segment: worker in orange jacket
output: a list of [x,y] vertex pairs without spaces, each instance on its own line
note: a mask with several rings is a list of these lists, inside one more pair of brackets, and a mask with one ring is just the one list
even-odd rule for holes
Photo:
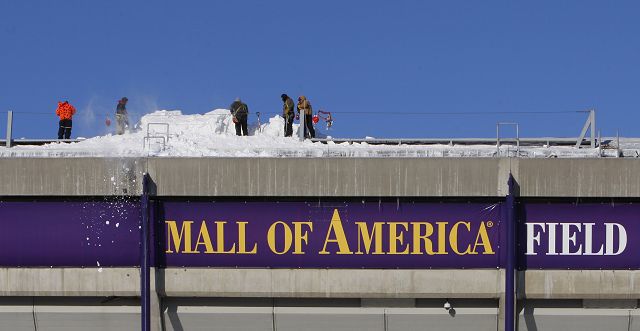
[[58,107],[56,110],[56,115],[60,117],[58,135],[58,139],[66,139],[70,139],[72,126],[72,118],[76,111],[75,107],[74,107],[67,101],[62,102],[58,102]]

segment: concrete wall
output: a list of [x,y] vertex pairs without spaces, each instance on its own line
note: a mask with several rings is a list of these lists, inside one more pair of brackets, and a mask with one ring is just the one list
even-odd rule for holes
[[[583,159],[413,158],[370,159],[362,158],[134,158],[113,159],[91,158],[56,159],[50,158],[0,158],[0,196],[104,196],[141,194],[142,173],[149,172],[154,182],[157,195],[171,197],[187,196],[326,197],[501,197],[506,196],[508,175],[511,171],[520,185],[522,197],[640,197],[640,162],[632,159]],[[377,270],[183,269],[175,268],[156,271],[157,291],[168,298],[187,296],[200,297],[327,298],[393,299],[440,298],[503,298],[504,271],[498,270]],[[79,269],[75,268],[0,268],[0,295],[10,300],[0,305],[0,329],[32,330],[31,325],[41,317],[53,331],[58,322],[70,320],[81,330],[89,326],[74,310],[81,305],[69,304],[70,311],[58,311],[59,304],[43,305],[39,311],[32,305],[19,303],[26,298],[43,297],[68,297],[138,296],[139,290],[139,271],[134,268]],[[640,275],[638,271],[587,270],[577,271],[528,270],[519,274],[519,297],[524,300],[619,299],[637,300],[640,296],[640,288],[635,285]],[[316,314],[313,310],[282,308],[255,309],[248,306],[248,313],[254,312],[279,329],[294,329],[311,315],[317,318],[317,325],[325,329],[339,327],[321,323],[342,321],[348,326],[355,321],[376,330],[384,319],[383,329],[411,329],[415,325],[432,325],[450,329],[468,329],[469,325],[489,325],[488,329],[493,329],[494,312],[468,319],[462,313],[454,325],[439,309],[434,316],[417,308],[340,310],[328,315]],[[558,311],[554,308],[538,307],[521,313],[519,328],[523,330],[554,330],[567,328],[568,322],[578,318],[592,329],[604,323],[610,329],[624,329],[624,320],[632,330],[640,330],[636,309],[591,312],[583,307]],[[234,317],[217,308],[201,307],[212,314],[201,314],[196,308],[175,306],[175,311],[162,310],[166,316],[209,326],[213,317],[228,318]],[[109,324],[112,318],[131,324],[138,318],[130,307],[123,310],[102,311],[97,316],[85,310],[82,314],[107,321],[100,330],[130,328],[123,324]],[[154,329],[158,329],[161,303],[156,296],[154,303],[156,314]],[[497,324],[500,329],[502,313],[498,313]]]
[[640,197],[640,177],[634,174],[640,173],[640,161],[633,159],[520,159],[498,158],[234,158],[124,158],[120,159],[86,158],[56,159],[52,158],[0,158],[0,196],[63,196],[141,194],[141,174],[148,171],[157,185],[157,194],[164,196],[335,196],[434,197],[500,197],[506,194],[506,182],[510,170],[519,183],[522,197]]
[[[474,298],[497,299],[503,294],[504,270],[492,269],[452,270],[401,270],[333,269],[243,269],[221,268],[169,268],[157,270],[154,280],[159,291],[163,296],[180,297],[255,297],[306,298],[385,298],[389,299],[442,298]],[[139,292],[139,268],[1,268],[0,273],[0,296],[137,296]],[[617,299],[640,300],[640,270],[530,270],[518,273],[520,287],[519,299]]]
[[93,196],[130,195],[139,195],[141,191],[141,175],[144,171],[146,165],[144,160],[131,158],[114,159],[102,158],[87,158],[67,159],[45,158],[0,158],[0,196],[22,196],[26,195],[41,196]]
[[242,330],[288,330],[292,331],[307,330],[350,330],[376,331],[439,330],[462,330],[495,331],[497,327],[496,308],[459,308],[453,315],[442,308],[379,308],[349,307],[230,307],[204,306],[179,306],[175,307],[170,302],[165,314],[165,320],[166,330],[211,330],[214,324],[216,330],[238,330],[238,326],[242,324]]
[[521,296],[531,299],[640,299],[640,270],[528,270],[517,274],[524,291]]
[[462,162],[458,159],[436,159],[334,158],[311,159],[305,158],[278,159],[270,158],[196,158],[162,159],[148,159],[149,171],[158,187],[158,195],[167,196],[307,196],[444,196],[498,196],[500,159],[471,159]]
[[519,182],[521,196],[528,197],[632,197],[636,198],[640,197],[640,176],[636,175],[640,172],[640,160],[627,158],[617,158],[613,159],[518,159],[518,175],[515,179]]
[[140,273],[138,268],[0,268],[0,296],[139,296]]
[[[499,298],[504,280],[504,271],[496,269],[468,270],[373,270],[351,269],[235,269],[213,268],[169,268],[158,269],[154,280],[158,290],[163,296],[184,297],[272,297],[297,298]],[[138,268],[2,268],[0,272],[0,296],[139,296],[140,273]]]
[[244,269],[170,268],[162,271],[164,287],[161,291],[170,296],[267,297],[324,298],[492,298],[498,298],[503,290],[504,272],[497,269],[453,270],[374,270],[352,269]]
[[0,331],[66,331],[70,330],[99,331],[134,330],[139,329],[140,314],[139,301],[134,299],[124,299],[120,298],[111,300],[104,298],[60,298],[38,297],[22,297],[20,298],[0,298]]
[[636,309],[632,310],[626,309],[595,309],[573,308],[562,308],[555,307],[551,308],[535,308],[530,311],[521,313],[518,318],[518,331],[555,331],[559,330],[568,331],[600,330],[615,331],[630,331],[635,329],[630,327],[631,324],[638,323],[638,313]]

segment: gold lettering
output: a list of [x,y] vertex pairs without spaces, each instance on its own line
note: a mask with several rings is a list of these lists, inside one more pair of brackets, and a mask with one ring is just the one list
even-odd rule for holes
[[438,227],[438,251],[435,253],[438,255],[445,255],[447,254],[446,243],[446,227],[448,223],[449,222],[435,222]]
[[453,252],[458,255],[460,255],[473,254],[471,249],[471,245],[468,245],[467,249],[463,252],[458,251],[458,228],[460,224],[464,224],[468,231],[470,231],[471,223],[469,222],[465,222],[461,221],[454,224],[449,235],[449,243],[451,247]]
[[408,245],[404,246],[404,250],[400,252],[397,251],[397,242],[403,247],[404,243],[403,236],[404,238],[404,232],[397,233],[397,226],[399,225],[403,227],[405,232],[408,228],[408,222],[390,222],[386,224],[390,225],[389,226],[389,254],[408,254],[409,250]]
[[224,221],[216,221],[215,223],[217,228],[216,239],[216,253],[225,254],[235,253],[235,242],[232,246],[228,251],[225,251],[224,230],[224,225],[228,222]]
[[[355,222],[358,227],[358,251],[354,254],[370,254],[371,246],[373,240],[375,237],[375,241],[373,254],[385,254],[382,250],[382,227],[384,223],[380,222],[374,222],[373,226],[370,233],[368,230],[367,224],[364,222]],[[361,249],[361,241],[364,246],[365,252],[363,253]]]
[[[268,244],[272,252],[279,255],[285,254],[291,248],[292,240],[292,233],[290,228],[285,222],[279,221],[272,224],[269,229],[267,236],[268,240]],[[282,251],[278,251],[276,245],[276,240],[275,236],[276,228],[280,223],[284,230],[284,248]]]
[[203,219],[200,229],[197,241],[195,245],[195,250],[197,253],[201,253],[198,249],[199,245],[204,245],[205,247],[205,253],[208,254],[215,253],[215,252],[212,245],[207,226],[206,227],[206,223]]
[[[422,222],[412,222],[413,234],[413,249],[411,254],[422,254],[422,248],[424,247],[425,252],[429,255],[434,255],[433,247],[433,243],[429,237],[433,234],[434,230],[432,223]],[[426,229],[424,235],[422,231],[422,227]]]
[[[328,243],[333,242],[338,244],[339,250],[336,254],[354,254],[350,250],[349,245],[347,241],[339,214],[337,209],[334,209],[333,217],[332,218],[330,224],[325,240],[323,248],[318,254],[330,254],[326,249]],[[334,234],[335,239],[330,239],[331,233],[335,233]]]
[[172,237],[175,250],[175,252],[180,253],[180,245],[184,240],[184,248],[182,253],[198,253],[193,251],[191,245],[191,225],[194,221],[188,221],[186,220],[182,222],[182,226],[180,231],[178,234],[177,226],[177,222],[173,220],[166,220],[165,222],[167,225],[167,248],[166,253],[175,253],[171,249]]
[[294,248],[293,254],[306,254],[302,249],[302,240],[306,245],[308,242],[308,232],[305,230],[303,234],[302,227],[303,225],[308,227],[310,232],[313,230],[313,226],[312,222],[293,222],[294,228],[294,233],[295,237]]
[[[492,248],[487,231],[485,224],[485,222],[482,222],[479,229],[474,245],[473,250],[474,254],[478,254],[476,250],[477,246],[483,246],[484,250],[483,255],[491,255],[495,254]],[[479,242],[479,238],[481,242],[480,244]]]
[[249,222],[237,222],[238,226],[238,253],[241,254],[256,254],[257,252],[257,243],[254,243],[254,245],[251,251],[247,251],[246,248],[246,224]]

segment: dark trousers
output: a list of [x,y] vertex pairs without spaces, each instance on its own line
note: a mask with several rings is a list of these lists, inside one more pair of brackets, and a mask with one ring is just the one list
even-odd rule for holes
[[247,126],[248,117],[246,116],[238,116],[237,119],[237,123],[235,123],[235,125],[236,135],[241,136],[248,136],[248,130]]
[[293,114],[289,114],[283,119],[285,119],[284,128],[284,136],[287,137],[288,137],[292,136],[293,132],[293,122],[294,118]]
[[305,120],[304,131],[305,138],[311,138],[311,139],[315,138],[315,130],[313,126],[313,120],[312,115],[306,115],[304,116]]
[[72,126],[72,122],[71,118],[66,120],[60,120],[59,122],[58,139],[66,139],[70,139]]

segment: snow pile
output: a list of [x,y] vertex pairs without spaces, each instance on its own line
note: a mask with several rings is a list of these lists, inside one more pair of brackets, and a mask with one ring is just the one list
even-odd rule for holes
[[[299,140],[296,135],[299,128],[299,124],[294,124],[294,137],[283,137],[284,118],[275,115],[266,123],[251,126],[249,130],[250,136],[242,137],[235,136],[235,127],[228,109],[217,109],[204,114],[185,115],[179,110],[163,110],[144,115],[132,131],[123,135],[108,135],[89,138],[77,143],[53,143],[40,146],[17,146],[10,148],[0,147],[0,157],[142,157],[146,156],[165,157],[187,156],[192,157],[481,157],[504,156],[539,157],[599,157],[599,149],[564,147],[521,147],[518,155],[515,146],[503,145],[498,152],[496,146],[483,145],[465,146],[433,145],[371,145],[366,142],[337,144],[333,142],[324,143]],[[318,137],[326,137],[317,129]]]

